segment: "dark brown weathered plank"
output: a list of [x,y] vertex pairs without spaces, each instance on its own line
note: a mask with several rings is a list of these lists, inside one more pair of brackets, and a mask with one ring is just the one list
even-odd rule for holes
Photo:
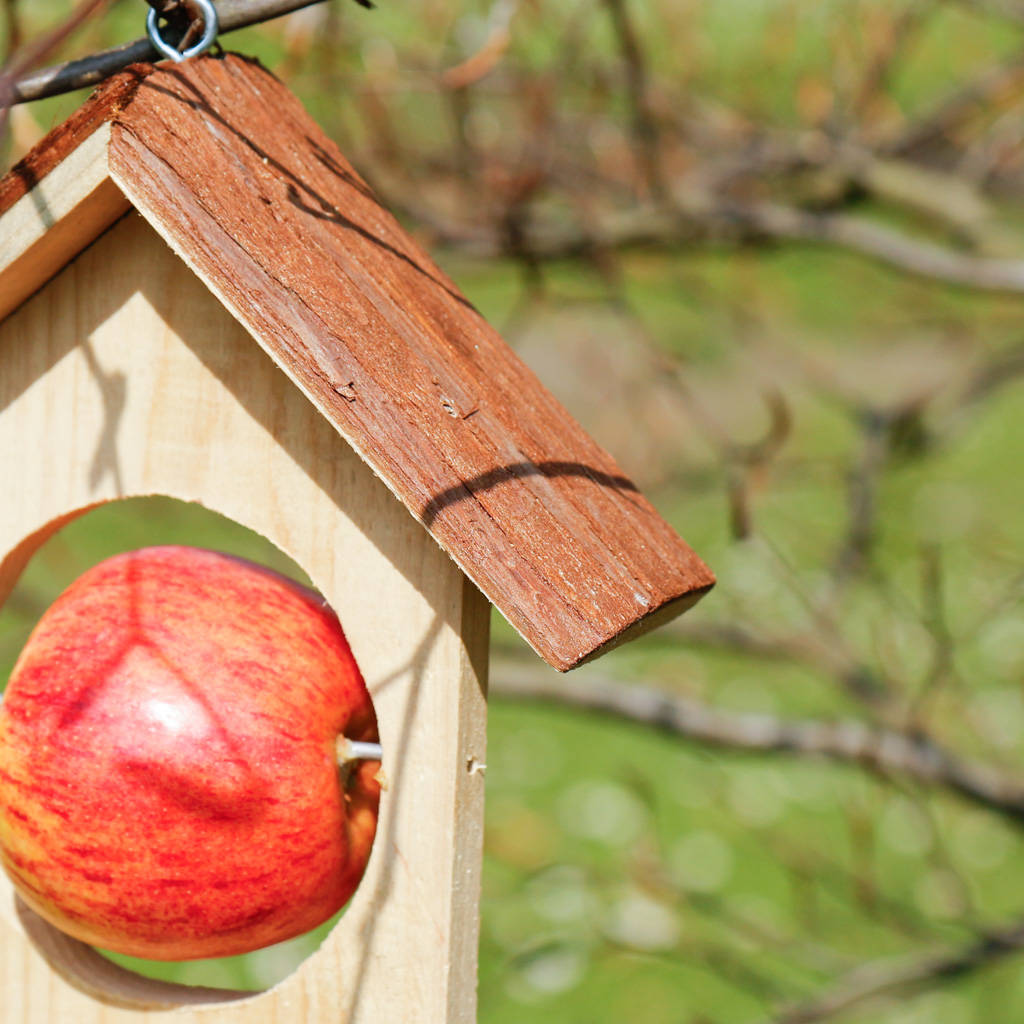
[[543,657],[563,670],[689,605],[714,582],[710,571],[643,498],[611,458],[578,425],[387,212],[289,91],[255,63],[230,55],[158,69],[111,105],[110,168],[117,184]]

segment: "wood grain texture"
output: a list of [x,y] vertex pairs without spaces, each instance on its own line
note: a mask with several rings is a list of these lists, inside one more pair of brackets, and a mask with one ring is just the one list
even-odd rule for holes
[[290,92],[252,61],[232,56],[195,60],[110,86],[108,161],[111,179],[547,662],[566,670],[684,610],[714,583],[711,572],[644,499],[615,463],[579,426],[388,213]]
[[539,653],[559,669],[569,669],[669,605],[679,610],[714,582],[707,568],[640,495],[608,454],[593,442],[387,212],[291,93],[258,65],[231,55],[158,71],[145,80],[112,124],[110,171],[127,196],[238,318]]
[[82,510],[117,497],[158,493],[201,503],[263,534],[303,566],[337,611],[376,704],[387,780],[378,833],[367,873],[343,918],[316,954],[273,990],[253,997],[151,983],[114,965],[54,930],[17,902],[7,880],[0,881],[0,1024],[134,1024],[171,1019],[187,1024],[258,1024],[292,1020],[318,1024],[470,1024],[475,1018],[475,976],[483,815],[483,777],[488,607],[485,600],[353,451],[141,218],[129,213],[0,326],[0,479],[17,482],[0,503],[0,602],[27,558],[54,529]]

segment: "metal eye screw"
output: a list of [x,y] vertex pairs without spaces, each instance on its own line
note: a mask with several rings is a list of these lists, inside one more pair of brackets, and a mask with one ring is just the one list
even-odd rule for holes
[[177,63],[205,52],[212,46],[218,34],[219,28],[217,12],[211,0],[194,0],[202,13],[204,27],[202,36],[199,41],[184,51],[180,51],[166,42],[160,35],[158,21],[160,16],[156,9],[151,7],[147,16],[147,34],[154,48],[166,57]]

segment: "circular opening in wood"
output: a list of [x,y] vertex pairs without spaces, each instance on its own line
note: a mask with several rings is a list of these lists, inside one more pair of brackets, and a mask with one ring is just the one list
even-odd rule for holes
[[7,888],[2,909],[64,978],[100,1000],[139,1009],[241,999],[277,984],[319,947],[357,884],[374,837],[379,789],[372,747],[350,762],[351,743],[377,741],[374,710],[335,617],[302,570],[267,539],[197,505],[166,498],[139,498],[110,503],[45,527],[27,541],[29,562],[0,611],[0,682],[15,674],[0,717],[0,825],[4,862],[20,893]]

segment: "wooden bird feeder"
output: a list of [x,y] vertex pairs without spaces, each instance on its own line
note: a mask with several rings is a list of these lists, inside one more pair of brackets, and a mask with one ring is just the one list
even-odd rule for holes
[[474,1021],[483,810],[489,599],[549,664],[565,671],[680,613],[713,584],[712,574],[393,219],[290,92],[253,61],[229,56],[130,69],[111,80],[0,183],[0,602],[40,544],[81,512],[113,499],[158,494],[200,503],[261,533],[301,564],[340,616],[376,704],[387,783],[373,855],[360,889],[320,950],[275,989],[255,995],[186,988],[142,979],[49,927],[0,882],[0,1024],[54,1021],[127,1024],[174,1010],[177,1022],[283,1021],[425,1024]]

